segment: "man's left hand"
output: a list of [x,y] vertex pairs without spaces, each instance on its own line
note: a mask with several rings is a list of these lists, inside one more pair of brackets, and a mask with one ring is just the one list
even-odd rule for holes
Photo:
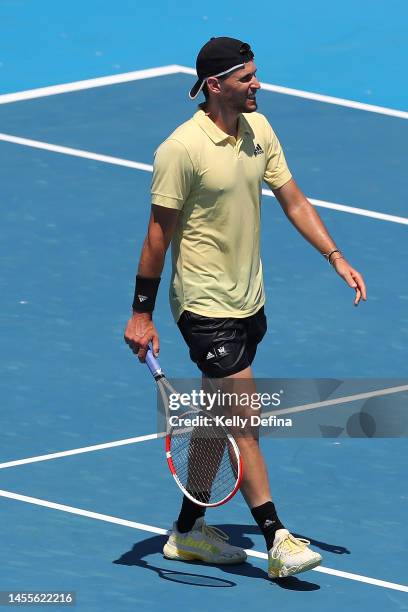
[[345,281],[350,287],[354,288],[356,293],[354,303],[357,307],[362,298],[365,302],[367,299],[366,287],[362,275],[356,270],[342,257],[335,257],[332,264],[336,271]]

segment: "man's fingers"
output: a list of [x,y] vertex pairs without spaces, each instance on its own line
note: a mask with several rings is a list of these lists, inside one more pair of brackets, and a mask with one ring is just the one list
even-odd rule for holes
[[125,342],[130,348],[134,353],[137,353],[139,349],[139,339],[135,340],[134,338],[129,337],[125,335],[124,338]]
[[138,358],[140,362],[144,363],[150,343],[152,344],[153,353],[157,356],[159,349],[159,340],[157,332],[151,320],[147,326],[145,321],[142,321],[131,319],[128,324],[124,334],[124,339],[126,343],[132,351]]
[[157,357],[159,353],[160,347],[158,335],[157,334],[153,336],[152,341],[153,353],[155,357]]
[[356,306],[360,303],[361,299],[366,300],[367,296],[365,284],[363,278],[358,271],[350,267],[341,257],[337,259],[341,259],[336,270],[344,280],[351,288],[355,289],[356,295],[355,294],[354,305]]
[[136,353],[138,357],[140,362],[143,363],[145,362],[145,359],[147,351],[146,349],[140,348],[138,352]]
[[148,346],[148,339],[146,342],[146,338],[142,338],[138,343],[139,347],[137,354],[138,357],[140,362],[144,363],[147,352]]
[[138,344],[139,344],[139,348],[138,355],[139,359],[143,364],[145,361],[145,359],[149,345],[153,337],[151,333],[148,333],[141,338]]
[[342,275],[344,279],[350,287],[356,289],[358,286],[356,282],[353,277],[349,271],[347,271]]
[[358,285],[359,290],[361,291],[361,295],[364,300],[368,299],[367,298],[367,296],[366,287],[364,281],[362,277],[359,273],[355,273],[355,279]]
[[[143,349],[140,337],[134,338],[125,335],[124,338],[125,341],[133,353],[134,355],[138,356],[140,361],[144,362],[146,353],[146,349]],[[140,351],[145,351],[143,352]]]
[[352,271],[348,271],[343,274],[342,275],[344,279],[351,288],[355,289],[356,293],[354,301],[354,305],[357,307],[361,299],[362,293],[360,289],[359,285],[356,281],[352,273]]
[[351,274],[352,278],[355,283],[356,293],[356,297],[354,303],[357,307],[362,297],[365,301],[367,298],[366,287],[363,279],[361,275],[355,270],[351,268]]
[[354,301],[354,305],[357,307],[361,299],[361,292],[359,286],[351,273],[352,272],[346,272],[343,276],[344,279],[351,288],[355,289],[356,293]]

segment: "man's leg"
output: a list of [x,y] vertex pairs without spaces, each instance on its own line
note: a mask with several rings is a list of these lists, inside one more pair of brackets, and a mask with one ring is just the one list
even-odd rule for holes
[[[238,445],[244,466],[242,483],[240,489],[256,522],[264,535],[268,551],[273,546],[276,530],[284,528],[277,514],[272,498],[266,465],[259,444],[259,427],[248,426],[244,431],[241,427],[229,428]],[[214,386],[228,397],[239,397],[242,393],[243,397],[254,397],[257,391],[251,367],[247,367],[239,372],[223,378],[209,381],[203,377],[203,387],[205,391],[214,392]],[[249,424],[251,416],[258,413],[249,406],[242,408],[242,402],[227,407],[224,401],[224,406],[220,407],[220,411],[230,416],[237,414],[243,419],[247,418]]]
[[[255,520],[264,536],[268,553],[268,575],[272,578],[284,577],[302,572],[317,566],[321,561],[321,556],[308,548],[309,541],[296,538],[285,529],[278,516],[272,499],[266,465],[259,446],[259,427],[247,427],[245,431],[235,428],[232,432],[239,447],[244,466],[241,490]],[[222,379],[221,385],[223,393],[235,394],[227,397],[239,398],[242,393],[244,398],[251,397],[256,397],[256,387],[251,368],[247,367],[239,372]],[[230,407],[231,412],[249,419],[255,412],[251,406],[242,408],[247,403],[238,401],[238,405]]]
[[[238,445],[242,458],[245,467],[241,487],[241,491],[249,507],[252,508],[263,504],[272,500],[266,465],[259,447],[259,428],[250,427],[247,431],[242,432],[239,428],[232,431]],[[237,373],[222,379],[221,385],[222,391],[227,393],[246,394],[251,398],[256,392],[256,388],[252,373],[251,367],[248,367]],[[249,407],[242,416],[249,417],[255,412]],[[238,406],[231,406],[231,414],[238,413]]]

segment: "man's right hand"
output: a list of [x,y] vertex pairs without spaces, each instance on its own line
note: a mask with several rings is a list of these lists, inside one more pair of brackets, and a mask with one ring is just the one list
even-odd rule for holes
[[125,330],[124,339],[134,354],[138,356],[140,362],[144,362],[149,343],[152,342],[154,356],[157,356],[159,352],[159,337],[156,329],[153,323],[151,313],[134,313],[128,322]]

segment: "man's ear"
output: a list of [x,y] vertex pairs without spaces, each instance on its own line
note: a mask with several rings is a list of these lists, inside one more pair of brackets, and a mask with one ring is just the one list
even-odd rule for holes
[[220,81],[215,77],[210,77],[206,80],[207,84],[208,90],[212,92],[213,94],[217,95],[219,94],[221,90],[220,85]]

